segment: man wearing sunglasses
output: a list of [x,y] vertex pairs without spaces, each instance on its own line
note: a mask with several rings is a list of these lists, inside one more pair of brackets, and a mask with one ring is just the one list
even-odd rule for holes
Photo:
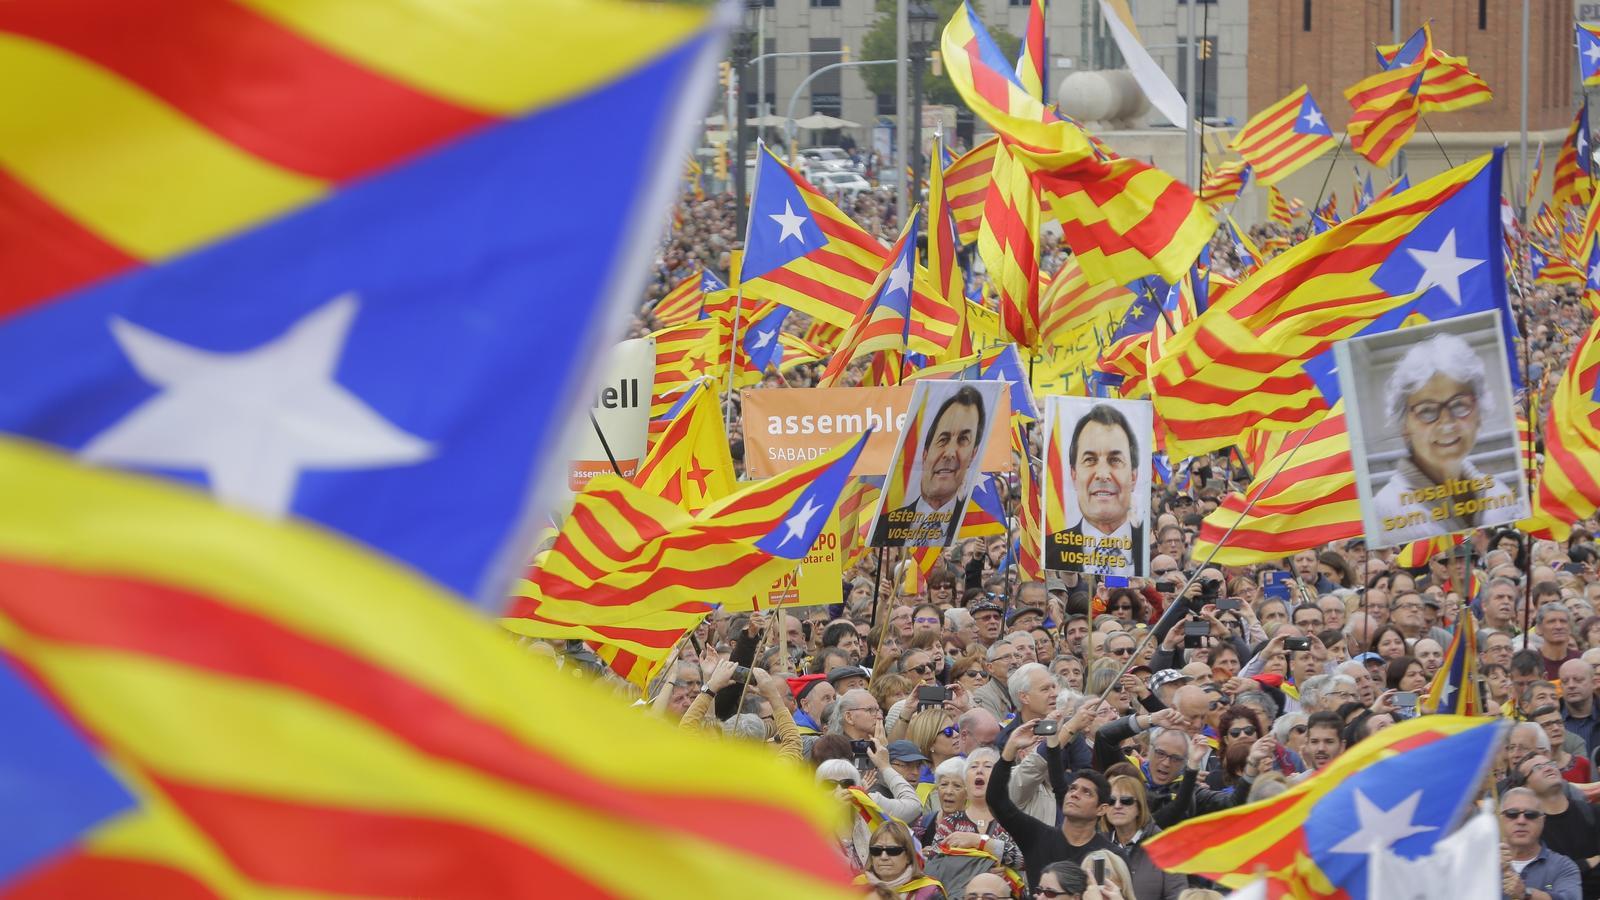
[[1500,817],[1503,896],[1509,900],[1580,900],[1582,892],[1578,867],[1571,859],[1547,848],[1541,841],[1545,814],[1541,808],[1539,796],[1530,788],[1512,788],[1500,797]]
[[1544,815],[1541,828],[1541,843],[1551,851],[1571,859],[1579,867],[1581,891],[1586,898],[1600,896],[1600,824],[1596,809],[1574,788],[1570,787],[1555,764],[1544,753],[1534,753],[1519,766],[1519,771],[1525,780],[1525,786],[1538,796],[1538,808]]

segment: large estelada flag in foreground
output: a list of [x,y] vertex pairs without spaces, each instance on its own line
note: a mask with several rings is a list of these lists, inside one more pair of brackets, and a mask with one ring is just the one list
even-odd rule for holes
[[[585,405],[587,361],[612,341],[625,304],[636,302],[653,239],[646,222],[661,222],[721,38],[704,9],[603,0],[482,0],[467,14],[447,0],[344,4],[197,2],[153,4],[14,2],[0,8],[0,83],[16,87],[0,146],[0,553],[0,711],[9,727],[0,780],[0,882],[12,896],[656,896],[675,891],[811,895],[835,874],[813,787],[752,751],[687,742],[529,660],[459,599],[502,598],[528,550],[529,497],[573,409]],[[628,755],[596,749],[589,734],[630,734]],[[598,847],[629,859],[626,869],[597,861]]]
[[37,86],[7,111],[0,174],[0,433],[43,443],[87,462],[161,476],[271,517],[298,517],[399,559],[456,592],[497,605],[525,561],[528,497],[586,383],[587,370],[642,285],[651,222],[663,220],[693,116],[682,111],[707,75],[696,64],[718,50],[704,10],[616,1],[486,2],[467,18],[444,0],[409,0],[358,14],[344,5],[199,3],[163,5],[159,14],[107,2],[66,10],[54,3],[8,3],[0,13],[0,82]]
[[1187,821],[1152,838],[1145,847],[1155,864],[1165,870],[1199,875],[1236,888],[1264,876],[1271,884],[1270,896],[1366,900],[1368,855],[1386,849],[1410,858],[1425,854],[1465,818],[1502,738],[1505,721],[1450,715],[1428,715],[1390,726],[1344,751],[1324,769],[1276,797]]

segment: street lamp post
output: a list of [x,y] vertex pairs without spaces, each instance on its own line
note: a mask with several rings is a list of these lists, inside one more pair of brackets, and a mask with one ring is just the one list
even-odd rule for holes
[[910,207],[915,207],[920,199],[919,191],[924,172],[921,133],[924,69],[928,47],[939,18],[935,9],[924,0],[912,0],[907,12],[910,39],[909,43],[912,71],[912,83],[911,144],[909,151],[911,174],[907,189]]
[[735,189],[736,219],[736,233],[743,236],[746,230],[747,215],[746,202],[747,178],[745,162],[747,147],[745,130],[746,108],[744,101],[742,77],[746,63],[753,57],[751,43],[755,36],[742,17],[740,24],[730,37],[733,78],[740,79],[737,88],[734,119],[727,124],[733,129],[734,154],[732,175]]

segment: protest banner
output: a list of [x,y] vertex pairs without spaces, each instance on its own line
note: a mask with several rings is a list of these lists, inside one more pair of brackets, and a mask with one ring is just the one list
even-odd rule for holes
[[1529,515],[1528,491],[1519,455],[1509,364],[1499,315],[1492,312],[1452,318],[1420,326],[1350,339],[1335,346],[1340,387],[1346,404],[1356,484],[1369,548],[1381,548],[1472,529],[1513,523]]
[[872,546],[948,546],[956,535],[976,481],[985,467],[975,464],[983,458],[986,445],[1006,445],[1004,440],[989,441],[997,415],[1009,411],[1002,383],[993,381],[927,381],[914,383],[909,416],[898,437],[870,532]]
[[599,381],[600,386],[591,404],[592,422],[586,417],[575,423],[571,441],[572,450],[567,469],[567,488],[574,493],[579,492],[595,476],[613,473],[612,458],[623,477],[631,479],[637,472],[645,453],[655,361],[655,342],[652,337],[619,342],[605,358],[605,370]]
[[1153,435],[1153,410],[1148,401],[1052,396],[1045,401],[1043,561],[1046,569],[1120,576],[1144,576],[1148,570],[1147,514],[1151,508],[1151,476],[1150,453]]
[[773,583],[764,596],[758,598],[757,605],[761,608],[817,606],[840,602],[844,554],[841,544],[839,512],[836,506],[830,513],[826,523],[808,553],[795,568]]
[[[915,384],[890,387],[813,388],[802,390],[755,388],[742,391],[746,474],[754,479],[774,476],[822,455],[846,435],[858,434],[870,427],[874,430],[854,469],[853,475],[885,475],[908,414]],[[989,435],[981,461],[982,471],[1002,471],[1014,468],[1008,446],[1006,415],[990,416],[985,427]],[[1000,395],[1003,409],[1009,402],[1009,388],[998,382],[1005,391]]]

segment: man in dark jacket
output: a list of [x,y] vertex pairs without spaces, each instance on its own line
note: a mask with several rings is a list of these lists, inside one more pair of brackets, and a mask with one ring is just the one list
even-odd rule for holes
[[1097,823],[1108,807],[1111,791],[1108,780],[1098,771],[1080,770],[1069,776],[1061,807],[1062,821],[1060,828],[1025,814],[1009,796],[1010,775],[1020,749],[1034,742],[1034,722],[1028,722],[1013,732],[992,772],[985,794],[990,811],[1016,842],[1023,855],[1029,885],[1038,886],[1041,868],[1051,863],[1065,861],[1079,864],[1089,854],[1097,850],[1104,850],[1121,855],[1120,849],[1097,831]]

